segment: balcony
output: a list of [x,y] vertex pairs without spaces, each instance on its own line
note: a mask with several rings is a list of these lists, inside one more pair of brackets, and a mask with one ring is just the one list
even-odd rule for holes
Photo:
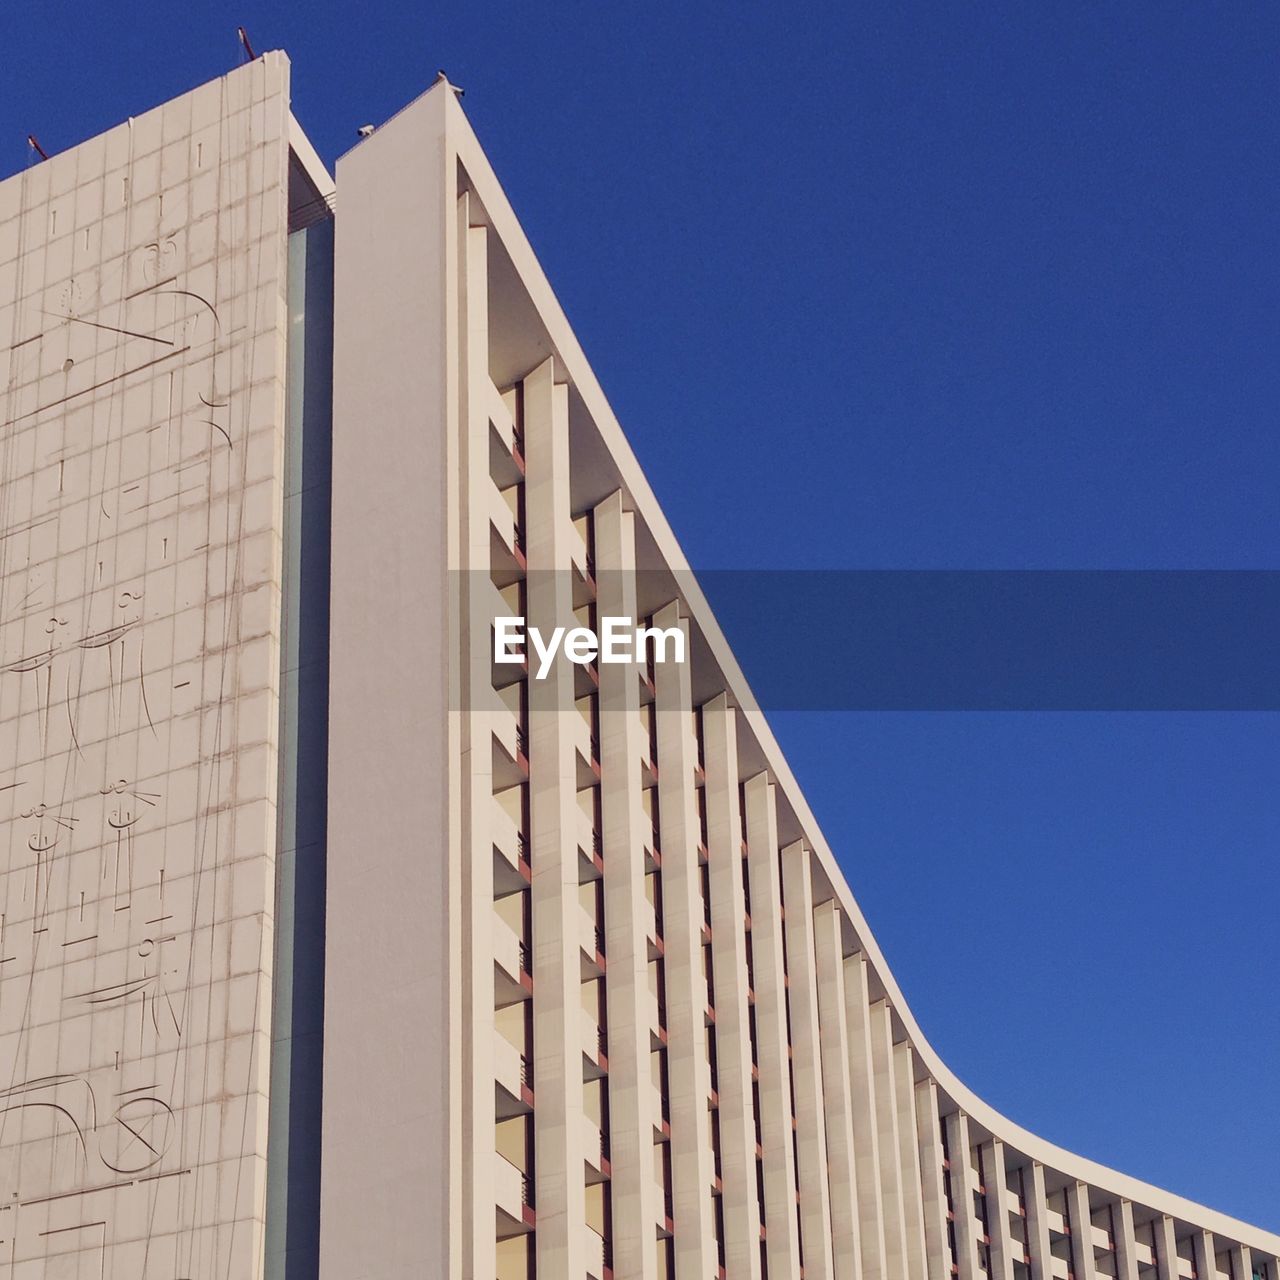
[[573,718],[572,734],[576,755],[576,785],[579,790],[595,784],[600,779],[600,766],[598,756],[598,746],[589,723],[580,713],[576,713]]
[[495,1151],[492,1164],[496,1217],[496,1232],[498,1240],[533,1231],[536,1219],[532,1204],[532,1186],[530,1177]]
[[518,1114],[524,1114],[532,1109],[534,1098],[532,1087],[532,1064],[501,1033],[493,1032],[493,1057],[495,1081],[495,1119],[504,1120]]
[[527,946],[496,912],[493,918],[492,936],[494,957],[495,1007],[500,1008],[530,998],[532,991],[531,960]]
[[[486,590],[479,586],[472,606],[473,614],[472,627],[478,635],[484,627],[494,632],[497,619],[524,615],[523,593],[518,589],[508,589],[504,595],[490,580]],[[511,660],[498,662],[492,649],[488,652],[490,681],[495,689],[501,690],[528,675],[528,651],[521,652],[521,647],[509,641],[505,652]]]
[[493,790],[505,790],[527,779],[529,772],[527,736],[517,707],[510,706],[506,698],[517,699],[516,686],[511,686],[505,697],[495,690],[489,703],[493,745],[491,768]]
[[[648,824],[644,830],[643,839],[647,854],[654,867],[661,867],[661,837],[660,822],[645,818]],[[652,869],[647,864],[647,869]]]
[[657,1202],[661,1207],[657,1233],[658,1239],[666,1239],[672,1237],[674,1233],[673,1210],[673,1193],[659,1181],[656,1186]]
[[524,574],[526,567],[524,532],[516,513],[518,489],[514,486],[500,492],[494,483],[488,486],[489,500],[490,552],[491,577],[497,586],[506,586],[517,580]]
[[593,1185],[607,1180],[611,1174],[607,1139],[602,1130],[587,1117],[583,1117],[583,1144],[585,1180],[588,1185]]
[[516,482],[524,476],[525,468],[522,445],[511,410],[501,394],[491,382],[481,390],[491,427],[490,475],[501,488]]
[[579,855],[579,884],[598,879],[603,870],[602,849],[602,838],[590,814],[579,805],[575,822],[575,841]]
[[659,770],[657,762],[656,742],[646,726],[642,725],[639,731],[641,770],[641,784],[645,789],[657,786],[659,778]]
[[612,1250],[610,1242],[606,1241],[592,1228],[588,1227],[586,1237],[586,1272],[590,1280],[612,1280]]
[[667,1141],[670,1136],[670,1127],[669,1118],[666,1113],[667,1104],[660,1089],[656,1085],[652,1087],[652,1113],[655,1141]]
[[490,814],[490,827],[494,858],[494,891],[496,896],[503,896],[528,886],[530,873],[525,837],[505,807],[495,797]]
[[567,540],[570,550],[570,559],[574,573],[573,604],[576,609],[595,598],[595,566],[589,554],[587,542],[582,533],[572,522],[569,527]]
[[651,992],[648,998],[648,1017],[650,1033],[650,1044],[651,1050],[659,1048],[667,1043],[667,1036],[661,1006],[656,994]]
[[583,1010],[581,1026],[581,1043],[584,1062],[584,1080],[601,1079],[607,1073],[607,1043],[605,1033],[594,1016]]
[[579,909],[579,933],[581,969],[580,978],[585,981],[602,976],[605,969],[605,944],[603,928],[598,924],[594,915],[585,909]]

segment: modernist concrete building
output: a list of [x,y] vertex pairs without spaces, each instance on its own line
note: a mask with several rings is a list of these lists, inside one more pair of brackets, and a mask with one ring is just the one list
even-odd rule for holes
[[[922,1035],[702,596],[448,82],[443,80],[339,161],[335,187],[289,113],[288,60],[275,52],[0,184],[0,331],[7,359],[0,430],[0,1276],[14,1280],[423,1280],[660,1280],[1280,1279],[1280,1239],[1057,1149],[995,1114],[953,1076]],[[683,631],[687,661],[554,666],[547,680],[493,658],[490,619],[504,613],[543,627],[621,616]]]

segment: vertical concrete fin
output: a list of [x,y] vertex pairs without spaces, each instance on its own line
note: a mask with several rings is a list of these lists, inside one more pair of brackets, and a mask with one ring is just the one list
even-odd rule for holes
[[963,1111],[956,1111],[946,1118],[946,1140],[948,1172],[959,1280],[977,1280],[986,1273],[979,1260],[979,1222],[976,1217],[976,1197],[978,1193],[978,1183],[973,1158],[968,1117]]
[[871,1006],[869,1019],[872,1059],[875,1082],[875,1104],[880,1180],[885,1228],[885,1264],[890,1275],[907,1277],[908,1271],[894,1071],[892,1010],[886,1000],[879,1000]]
[[[700,832],[695,793],[696,745],[693,730],[689,665],[666,662],[654,665],[659,779],[658,785],[666,954],[666,998],[669,1035],[668,1054],[676,1263],[677,1273],[701,1280],[717,1271],[712,1196],[713,1167],[708,1131],[710,1068],[708,1057],[708,993],[704,970],[703,941],[704,914],[699,854]],[[687,652],[688,625],[673,602],[653,615],[654,626],[664,629],[678,627],[685,631]]]
[[1201,1229],[1193,1235],[1193,1247],[1194,1265],[1197,1278],[1206,1277],[1210,1280],[1216,1280],[1216,1246],[1213,1232]]
[[859,1228],[864,1275],[867,1280],[894,1280],[886,1265],[886,1228],[881,1176],[881,1158],[877,1117],[876,1076],[873,1063],[869,969],[864,955],[856,953],[845,960],[845,994],[849,1044]]
[[748,865],[752,915],[752,947],[756,989],[756,1016],[767,1260],[769,1279],[799,1280],[799,1249],[796,1206],[797,1189],[793,1142],[790,1070],[786,1007],[786,979],[783,942],[775,786],[762,772],[748,781],[744,789],[747,823]]
[[1047,1198],[1043,1165],[1033,1160],[1024,1170],[1023,1178],[1027,1218],[1027,1239],[1031,1280],[1051,1280],[1052,1270]]
[[898,1145],[903,1201],[903,1218],[906,1249],[907,1273],[911,1280],[927,1280],[927,1248],[925,1236],[922,1179],[917,1131],[915,1084],[915,1053],[905,1040],[893,1046],[895,1105],[897,1115]]
[[1071,1237],[1072,1269],[1077,1280],[1097,1280],[1096,1256],[1093,1235],[1089,1188],[1084,1182],[1076,1182],[1067,1190],[1067,1204]]
[[789,985],[789,999],[798,1165],[797,1171],[803,1247],[803,1263],[806,1280],[830,1280],[833,1271],[832,1230],[821,1052],[819,1044],[819,1017],[814,932],[811,854],[800,841],[782,850],[782,862]]
[[951,1275],[951,1252],[948,1240],[947,1203],[944,1163],[945,1159],[936,1082],[931,1077],[916,1085],[916,1129],[920,1164],[928,1280],[948,1280]]
[[[492,1195],[495,1153],[492,1022],[494,1014],[493,938],[494,891],[490,815],[493,803],[491,679],[487,645],[471,645],[462,659],[468,663],[463,738],[466,763],[461,782],[466,825],[465,854],[461,862],[462,898],[468,916],[463,936],[461,991],[471,1027],[485,1030],[462,1038],[462,1077],[471,1093],[462,1115],[461,1173],[468,1190],[463,1198],[463,1267],[472,1274],[487,1274],[496,1267]],[[465,192],[458,199],[458,243],[462,259],[459,278],[461,364],[464,371],[459,388],[460,411],[467,428],[461,433],[461,464],[465,474],[463,513],[469,571],[458,576],[462,607],[469,612],[486,607],[475,596],[477,587],[488,585],[489,547],[487,506],[483,499],[491,486],[484,390],[488,383],[488,229],[470,226],[470,196]]]
[[[534,1162],[537,1212],[536,1249],[538,1274],[585,1275],[585,1144],[579,915],[575,792],[563,782],[576,774],[576,750],[570,722],[575,718],[572,667],[556,661],[543,679],[529,680],[529,749],[534,1049]],[[554,359],[548,358],[524,380],[527,540],[527,605],[529,625],[549,635],[555,627],[572,625],[567,387],[555,381]]]
[[986,1208],[987,1226],[990,1239],[990,1274],[993,1280],[1014,1280],[1014,1257],[1021,1261],[1021,1249],[1015,1254],[1007,1198],[1007,1186],[1004,1145],[999,1139],[991,1139],[982,1146],[980,1156]]
[[[447,569],[460,563],[460,499],[467,480],[459,462],[458,209],[444,96],[424,96],[337,163],[337,182],[345,213],[335,225],[328,874],[325,949],[325,1050],[319,1275],[325,1280],[412,1271],[457,1279],[463,1255],[462,1180],[450,1176],[462,1144],[462,1116],[470,1087],[460,1068],[465,1021],[461,974],[465,917],[460,871],[464,857],[460,717],[450,715],[448,689],[461,687],[462,618],[440,604],[451,597]],[[370,1054],[392,1029],[396,1053]]]
[[1112,1207],[1112,1235],[1116,1256],[1116,1273],[1119,1280],[1138,1280],[1138,1269],[1137,1246],[1132,1203],[1126,1199],[1122,1199]]
[[1178,1280],[1179,1272],[1175,1220],[1168,1215],[1163,1215],[1154,1223],[1154,1239],[1157,1280]]
[[[606,984],[609,1023],[609,1104],[612,1138],[612,1181],[613,1271],[615,1280],[646,1280],[657,1272],[656,1227],[659,1199],[653,1175],[653,1130],[658,1119],[651,1073],[647,941],[653,924],[645,889],[645,857],[640,810],[639,686],[635,669],[628,664],[601,663],[600,670],[601,825],[607,965]],[[601,616],[636,619],[634,515],[624,509],[620,490],[596,506],[594,518],[599,610]]]
[[849,1075],[849,1042],[844,988],[843,917],[835,901],[830,899],[814,910],[814,930],[819,1016],[831,1210],[833,1273],[837,1280],[862,1280],[863,1273],[858,1234],[857,1178],[853,1129],[853,1105]]
[[715,995],[724,1236],[726,1274],[748,1280],[760,1280],[759,1240],[761,1223],[755,1176],[756,1165],[748,974],[747,962],[736,713],[723,693],[702,706],[702,720]]

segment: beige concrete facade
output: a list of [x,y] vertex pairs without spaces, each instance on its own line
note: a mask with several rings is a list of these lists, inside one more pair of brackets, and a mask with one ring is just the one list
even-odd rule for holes
[[285,438],[286,254],[290,120],[287,59],[274,53],[0,184],[0,327],[7,366],[0,420],[0,733],[0,1275],[97,1278],[262,1275],[267,1174],[267,1102],[272,1020]]
[[[449,847],[465,852],[449,920],[467,922],[448,990],[462,1016],[463,1077],[450,1096],[462,1113],[462,1143],[440,1166],[458,1198],[466,1245],[449,1253],[460,1276],[823,1277],[902,1280],[1153,1275],[1231,1276],[1275,1280],[1278,1240],[1055,1149],[996,1116],[952,1077],[920,1034],[712,619],[449,85],[443,82],[360,145],[412,153],[458,213],[456,228],[431,248],[446,335],[416,359],[456,383],[442,416],[417,419],[470,465],[449,473],[439,512],[457,591],[474,602],[439,622],[460,673],[449,715],[460,736],[460,792],[474,800],[450,816]],[[489,618],[505,609],[547,626],[618,615],[683,628],[694,641],[690,666],[560,668],[549,683],[489,663]],[[523,1093],[477,1072],[497,1025],[528,1067]],[[372,205],[362,227],[342,227],[340,236],[400,235]],[[371,430],[357,405],[335,434]],[[505,836],[488,830],[496,802]]]
[[[9,367],[0,450],[0,819],[6,837],[0,915],[0,1277],[113,1280],[418,1280],[951,1280],[1280,1280],[1280,1239],[1055,1148],[994,1113],[953,1076],[922,1035],[738,668],[447,80],[440,81],[338,162],[332,267],[332,499],[329,514],[322,1128],[315,1209],[298,1206],[297,1112],[281,1062],[298,1003],[275,925],[295,908],[277,862],[297,844],[275,810],[300,783],[290,627],[300,625],[290,538],[298,354],[300,217],[328,217],[334,189],[288,112],[288,61],[276,53],[0,185],[0,300]],[[507,614],[549,629],[620,617],[681,632],[689,661],[554,666],[548,679],[493,658],[491,621]],[[286,1203],[316,1244],[275,1247]]]

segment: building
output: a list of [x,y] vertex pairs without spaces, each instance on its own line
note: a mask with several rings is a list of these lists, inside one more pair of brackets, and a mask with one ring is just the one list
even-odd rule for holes
[[[703,598],[446,79],[341,159],[334,184],[290,114],[287,58],[274,52],[0,184],[0,302],[8,365],[0,420],[0,1187],[0,1274],[18,1280],[405,1280],[409,1277],[766,1280],[1279,1279],[1280,1239],[1057,1149],[998,1116],[955,1079],[922,1036]],[[541,626],[626,616],[687,635],[689,661],[555,666],[545,681],[493,658],[489,622],[507,612]]]

